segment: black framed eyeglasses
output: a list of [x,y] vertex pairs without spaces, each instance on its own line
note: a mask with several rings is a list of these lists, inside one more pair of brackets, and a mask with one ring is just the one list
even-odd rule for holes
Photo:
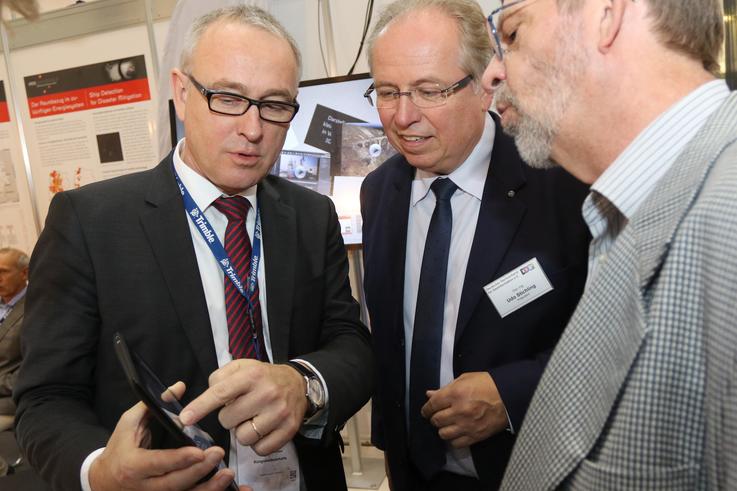
[[493,56],[498,58],[501,62],[507,51],[507,47],[501,40],[499,32],[496,27],[494,17],[502,11],[526,0],[515,0],[499,7],[491,12],[487,18],[495,43]]
[[290,102],[270,100],[262,100],[250,98],[242,95],[220,90],[212,90],[205,87],[190,75],[186,74],[194,86],[207,100],[209,109],[213,112],[220,114],[234,116],[239,116],[244,114],[249,110],[251,106],[256,106],[258,110],[260,118],[266,121],[277,123],[288,123],[292,121],[299,109],[299,104],[296,102]]
[[418,107],[423,108],[429,108],[443,106],[447,101],[448,97],[467,86],[473,79],[473,75],[468,75],[455,83],[443,89],[439,84],[425,84],[407,91],[399,91],[389,87],[381,87],[376,89],[373,82],[369,87],[364,94],[370,105],[374,106],[380,109],[396,107],[401,96],[408,96],[413,103]]

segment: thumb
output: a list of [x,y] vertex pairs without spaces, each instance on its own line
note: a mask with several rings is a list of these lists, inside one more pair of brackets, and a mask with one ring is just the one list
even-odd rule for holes
[[146,406],[143,402],[139,402],[133,406],[122,414],[115,429],[113,437],[117,436],[119,443],[129,448],[138,448],[142,446],[148,446],[144,444],[149,437],[148,424],[151,415]]
[[149,417],[148,409],[143,402],[140,401],[137,403],[122,414],[118,423],[115,429],[134,429],[147,421]]

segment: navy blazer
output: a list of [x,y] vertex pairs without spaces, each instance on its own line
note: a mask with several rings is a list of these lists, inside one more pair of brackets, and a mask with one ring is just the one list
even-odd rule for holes
[[[548,359],[582,293],[587,270],[587,254],[590,235],[581,214],[581,205],[589,189],[561,169],[537,170],[526,166],[520,159],[513,140],[503,133],[496,117],[496,135],[462,292],[454,346],[454,377],[469,372],[488,371],[496,384],[515,430],[519,430],[530,400]],[[385,451],[395,491],[414,488],[408,460],[405,418],[405,348],[403,318],[404,272],[411,185],[416,170],[400,155],[396,155],[366,177],[361,192],[365,270],[364,281],[377,365],[377,390],[373,399],[372,436],[373,443]],[[532,258],[537,258],[555,289],[504,318],[500,316],[482,287]],[[481,481],[488,489],[498,488],[514,442],[514,435],[506,430],[472,446],[473,460]]]

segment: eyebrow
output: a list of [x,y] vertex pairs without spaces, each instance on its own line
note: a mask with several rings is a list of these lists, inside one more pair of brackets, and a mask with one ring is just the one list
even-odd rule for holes
[[[248,91],[247,86],[241,83],[232,81],[225,79],[221,79],[213,82],[210,88],[213,90],[232,91],[238,94],[245,95]],[[292,95],[292,93],[285,89],[269,89],[258,98],[262,100],[271,97],[282,97],[290,101],[296,99],[296,94]]]
[[500,35],[503,35],[503,26],[508,20],[517,16],[521,16],[521,19],[517,20],[524,20],[530,15],[521,7],[524,7],[524,3],[520,5],[511,7],[501,13],[498,23],[499,23],[498,28]]
[[[411,87],[415,87],[423,84],[430,83],[439,85],[443,85],[445,82],[435,78],[428,77],[424,77],[413,81],[408,85]],[[392,82],[380,81],[375,81],[374,85],[376,88],[389,86],[394,87],[398,87],[398,84]]]

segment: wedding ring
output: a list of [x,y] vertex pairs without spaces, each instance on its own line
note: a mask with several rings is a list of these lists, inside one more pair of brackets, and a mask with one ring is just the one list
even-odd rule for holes
[[258,437],[258,439],[257,441],[263,438],[263,436],[259,430],[257,428],[253,419],[249,420],[251,426],[253,430]]

